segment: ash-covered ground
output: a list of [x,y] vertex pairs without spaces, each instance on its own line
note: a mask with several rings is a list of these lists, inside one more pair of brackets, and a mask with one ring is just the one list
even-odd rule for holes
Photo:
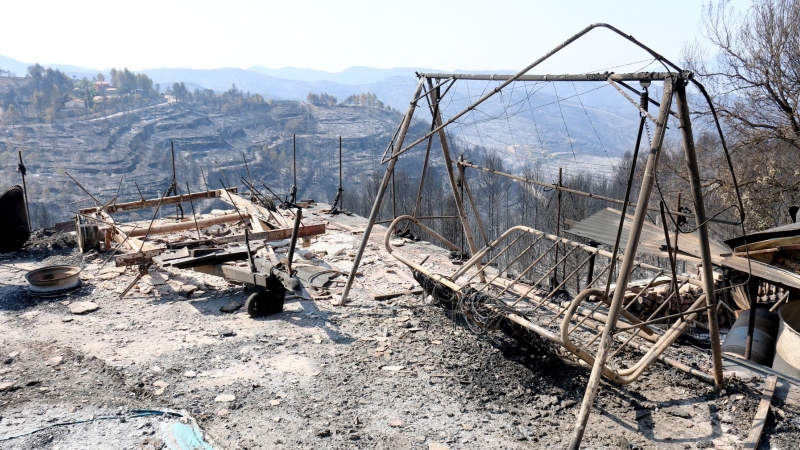
[[[469,331],[455,312],[433,303],[429,297],[407,295],[385,301],[375,301],[372,294],[412,288],[411,273],[380,249],[378,229],[347,306],[336,306],[324,296],[288,296],[283,313],[254,320],[241,309],[225,314],[247,298],[241,287],[215,277],[188,271],[151,269],[125,299],[118,295],[137,273],[103,263],[104,254],[79,255],[65,236],[36,236],[25,251],[0,256],[0,449],[124,449],[167,448],[164,431],[174,424],[197,422],[208,442],[220,449],[322,448],[507,449],[567,447],[590,371],[553,352],[541,352],[513,337],[514,329],[477,335]],[[722,391],[658,362],[638,381],[627,387],[603,384],[584,439],[584,448],[738,448],[750,429],[760,393],[753,390],[756,380],[733,381]],[[29,269],[56,264],[80,264],[84,285],[74,293],[50,300],[28,296],[24,276]],[[775,401],[760,448],[795,449],[800,441],[800,417],[795,407]],[[333,267],[348,268],[360,235],[330,228],[306,249]],[[84,314],[72,314],[71,309],[85,301],[99,308]],[[334,278],[329,292],[340,291],[345,277]],[[407,242],[407,246],[435,252],[429,244]],[[136,418],[134,410],[152,412]],[[13,436],[44,428],[27,436]]]

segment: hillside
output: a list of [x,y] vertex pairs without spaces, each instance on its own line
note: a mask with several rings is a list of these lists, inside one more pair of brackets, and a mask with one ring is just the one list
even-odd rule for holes
[[[89,198],[67,177],[68,172],[104,203],[114,197],[122,178],[119,201],[139,199],[136,184],[146,197],[158,197],[169,184],[171,176],[170,145],[174,141],[178,182],[182,192],[188,180],[193,191],[204,190],[203,175],[210,189],[220,188],[220,178],[231,184],[241,186],[240,177],[247,177],[247,167],[252,178],[263,181],[277,193],[286,194],[292,185],[292,135],[297,134],[298,189],[300,197],[332,202],[338,182],[338,137],[343,136],[343,153],[347,190],[357,187],[370,171],[380,168],[378,160],[400,119],[400,113],[364,107],[317,107],[302,102],[267,102],[258,107],[235,109],[231,107],[220,108],[198,103],[177,103],[163,104],[97,119],[0,128],[0,163],[7,168],[17,167],[17,151],[22,150],[28,172],[27,182],[32,209],[40,214],[46,209],[53,220],[66,220],[78,207],[71,202],[86,202]],[[10,169],[0,173],[0,183],[5,186],[20,183],[19,175]]]

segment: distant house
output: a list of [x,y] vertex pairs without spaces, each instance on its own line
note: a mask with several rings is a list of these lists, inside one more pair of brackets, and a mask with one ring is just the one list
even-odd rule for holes
[[84,108],[85,104],[84,100],[82,99],[71,99],[65,103],[65,109],[73,109]]
[[105,81],[98,81],[93,83],[96,90],[96,91],[102,95],[105,95],[109,90],[113,89],[109,83]]

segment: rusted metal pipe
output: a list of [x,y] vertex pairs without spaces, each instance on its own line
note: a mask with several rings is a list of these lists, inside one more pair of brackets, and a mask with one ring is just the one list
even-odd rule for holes
[[[338,305],[343,305],[346,301],[355,278],[364,251],[368,243],[371,232],[380,210],[385,192],[398,159],[398,156],[393,152],[390,161],[388,165],[374,203],[365,229],[350,272]],[[417,105],[417,101],[412,101],[400,127],[397,137],[397,149],[402,145],[411,122],[412,117]],[[421,78],[412,97],[417,98],[422,90],[424,79]]]
[[[635,261],[635,257],[655,176],[656,165],[665,133],[669,109],[672,102],[673,90],[673,81],[670,77],[664,81],[662,100],[652,146],[649,153],[641,186],[634,218],[632,222],[622,264],[619,271],[616,286],[620,287],[628,284]],[[579,449],[591,409],[594,402],[610,348],[614,325],[621,308],[625,290],[618,288],[615,292],[609,310],[609,320],[604,327],[597,355],[594,359],[593,367],[577,420],[569,448],[573,450]]]
[[723,377],[718,319],[716,311],[717,302],[714,287],[714,276],[704,201],[691,124],[690,113],[687,101],[684,80],[679,80],[676,87],[676,104],[684,146],[687,168],[689,172],[695,213],[702,264],[702,274],[704,285],[704,291],[709,308],[708,323],[714,369],[715,386],[719,388],[725,383]]

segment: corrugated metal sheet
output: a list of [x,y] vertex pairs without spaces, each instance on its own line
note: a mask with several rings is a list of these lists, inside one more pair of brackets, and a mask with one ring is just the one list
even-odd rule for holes
[[[789,288],[800,289],[800,275],[792,272],[753,260],[738,256],[721,256],[732,252],[729,248],[719,242],[711,241],[712,262],[717,265],[746,273],[751,271],[754,276],[764,279],[781,286]],[[611,208],[607,208],[575,224],[567,233],[593,240],[613,247],[616,238],[621,212]],[[667,258],[663,229],[651,223],[644,223],[637,252]],[[700,264],[700,248],[697,233],[680,234],[678,241],[678,259],[683,261]],[[627,239],[629,235],[633,216],[627,214],[623,227],[620,248],[624,250],[627,246]]]

